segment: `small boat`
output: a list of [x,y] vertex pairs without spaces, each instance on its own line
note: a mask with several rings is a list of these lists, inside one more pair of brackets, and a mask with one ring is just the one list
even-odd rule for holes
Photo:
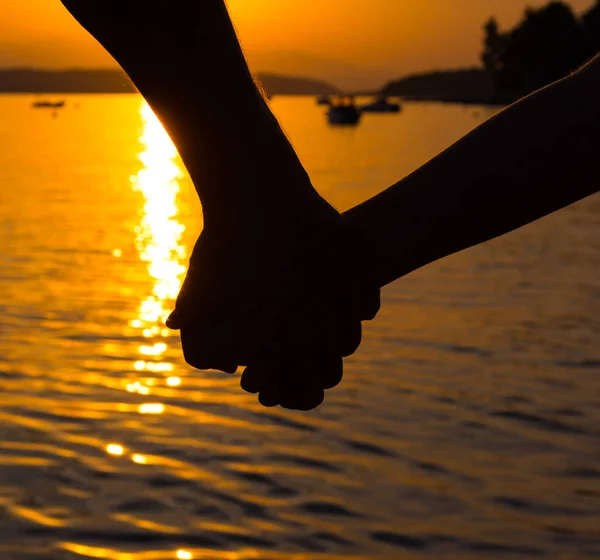
[[356,125],[359,123],[361,116],[361,112],[356,105],[352,96],[348,98],[337,98],[330,100],[327,116],[330,124],[335,125]]
[[333,106],[328,110],[327,115],[330,124],[335,125],[356,125],[360,120],[361,114],[357,107],[352,105],[347,105],[345,106]]
[[320,95],[322,96],[317,97],[316,103],[319,105],[331,105],[331,99],[329,95]]
[[33,103],[32,102],[32,107],[35,108],[44,108],[59,109],[64,107],[66,102],[64,101],[58,101],[54,102],[48,101],[37,101]]
[[392,103],[388,101],[387,97],[379,97],[373,102],[362,106],[360,110],[364,112],[383,113],[398,113],[401,109],[401,105],[398,103]]

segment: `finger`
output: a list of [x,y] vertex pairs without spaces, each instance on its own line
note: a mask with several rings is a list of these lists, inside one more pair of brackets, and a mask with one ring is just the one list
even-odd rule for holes
[[342,357],[347,357],[355,353],[360,345],[362,338],[362,325],[355,317],[347,317],[339,326],[339,350]]
[[319,390],[319,384],[313,380],[307,381],[305,380],[294,385],[290,384],[281,384],[279,388],[280,392],[279,397],[279,403],[282,408],[293,410],[302,410],[308,406],[313,399],[311,396],[314,392]]
[[216,352],[207,330],[185,329],[180,330],[181,343],[185,361],[194,368],[202,370],[212,369],[223,371],[227,373],[236,373],[238,365],[230,353]]
[[360,302],[359,304],[360,310],[359,314],[360,320],[369,321],[375,318],[381,307],[381,297],[380,290],[376,288],[367,288],[365,287],[360,295]]
[[[184,326],[180,328],[182,344],[186,361],[195,367],[204,366],[198,369],[216,369],[230,373],[234,373],[240,363],[240,342],[245,338],[245,330],[252,314],[252,309],[250,305],[240,306],[239,312],[218,318],[213,315],[197,317],[194,326]],[[183,315],[179,313],[179,318]]]
[[270,408],[274,407],[278,405],[280,400],[280,392],[278,383],[272,382],[261,388],[259,395],[259,402],[264,406]]
[[[279,372],[280,405],[286,409],[307,411],[317,407],[323,402],[324,390],[322,377],[326,362],[320,354],[305,354],[302,360],[289,364],[284,372]],[[329,362],[334,360],[336,356],[331,356]]]
[[210,353],[213,359],[220,363],[233,364],[231,363],[240,364],[240,347],[245,336],[246,324],[247,326],[249,311],[245,308],[236,313],[224,317],[211,328],[205,336],[205,343],[210,349]]
[[189,298],[184,300],[180,295],[173,310],[165,322],[166,327],[174,330],[189,329],[204,329],[213,328],[224,314],[213,304],[207,304],[197,301],[193,301]]
[[167,328],[174,330],[178,330],[182,328],[182,323],[181,314],[176,308],[169,316],[166,320],[165,324]]
[[269,372],[259,364],[254,364],[246,367],[241,377],[240,384],[243,390],[249,393],[255,394],[259,392],[263,386],[265,386],[269,378]]
[[317,385],[305,386],[307,385],[297,388],[294,392],[280,394],[279,404],[284,408],[290,410],[298,410],[302,411],[311,410],[317,407],[323,402],[324,394],[324,389]]
[[344,323],[340,324],[341,316],[334,314],[336,309],[332,308],[322,315],[320,323],[316,329],[317,337],[312,340],[309,347],[312,354],[310,368],[313,377],[317,380],[317,384],[320,388],[329,389],[340,383],[343,375],[343,363],[342,358],[343,350],[354,351],[360,342],[361,334],[361,327],[360,322],[354,320],[350,312],[345,313],[348,317]]
[[255,306],[250,314],[246,317],[238,336],[238,360],[241,364],[246,365],[257,359],[267,359],[270,361],[276,361],[280,354],[280,345],[275,340],[277,336],[280,311],[280,307],[276,304],[269,304],[261,306]]
[[310,388],[305,388],[302,392],[301,397],[297,398],[293,404],[293,407],[286,407],[294,410],[305,411],[313,410],[322,404],[324,400],[324,389],[319,387],[312,387]]
[[202,337],[198,335],[198,331],[193,331],[182,329],[180,334],[183,353],[185,361],[194,368],[202,370],[211,368],[211,362],[210,355],[202,345]]
[[280,368],[278,372],[280,396],[280,403],[283,408],[296,410],[302,408],[302,403],[306,398],[306,394],[320,386],[320,382],[315,377],[309,373],[305,373],[306,364],[291,363],[286,364],[285,368]]
[[342,381],[343,375],[343,361],[341,357],[332,356],[328,359],[322,361],[319,365],[319,376],[321,383],[322,389],[330,389],[338,385]]

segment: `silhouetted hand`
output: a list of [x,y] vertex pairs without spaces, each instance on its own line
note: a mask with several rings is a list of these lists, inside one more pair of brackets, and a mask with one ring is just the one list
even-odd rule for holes
[[[249,388],[260,393],[261,402],[308,408],[320,403],[323,389],[338,382],[341,376],[341,355],[353,352],[360,341],[360,314],[356,302],[359,294],[349,274],[340,274],[338,240],[339,214],[316,193],[287,138],[258,91],[246,63],[223,0],[201,2],[128,0],[62,0],[69,11],[119,62],[160,119],[176,145],[194,183],[203,206],[205,225],[191,256],[189,270],[168,326],[180,329],[185,359],[199,369],[212,368],[232,372],[240,365],[250,365],[245,380],[254,380]],[[308,395],[294,401],[291,393]]]
[[279,315],[274,336],[260,354],[253,359],[242,375],[241,385],[246,391],[259,394],[259,401],[266,406],[281,406],[288,409],[309,410],[322,403],[325,390],[335,387],[342,380],[343,370],[342,358],[353,354],[360,344],[362,334],[361,321],[372,320],[380,309],[380,290],[372,278],[372,263],[375,259],[372,249],[361,236],[339,221],[313,229],[304,239],[297,256],[297,272],[283,310]]
[[238,215],[211,227],[207,226],[198,239],[190,260],[190,266],[174,311],[167,323],[169,327],[181,329],[182,346],[186,362],[199,369],[216,369],[232,373],[240,366],[248,365],[242,377],[242,387],[249,392],[258,393],[261,404],[308,410],[322,403],[324,391],[338,384],[342,377],[342,357],[352,354],[361,342],[361,320],[373,319],[379,307],[379,289],[365,282],[358,264],[367,252],[351,231],[344,227],[338,213],[321,198],[308,201],[297,200],[291,212],[286,205],[276,207],[261,207],[262,216],[256,216],[257,209]]
[[296,274],[296,258],[304,228],[310,228],[309,219],[330,221],[339,219],[337,213],[323,201],[319,209],[306,210],[300,215],[290,214],[283,208],[248,207],[237,212],[231,207],[227,212],[227,217],[213,225],[206,224],[195,245],[189,263],[188,271],[176,303],[175,310],[167,322],[168,327],[181,329],[183,349],[186,361],[198,369],[217,369],[233,373],[239,365],[246,365],[271,333],[277,317],[285,305]]

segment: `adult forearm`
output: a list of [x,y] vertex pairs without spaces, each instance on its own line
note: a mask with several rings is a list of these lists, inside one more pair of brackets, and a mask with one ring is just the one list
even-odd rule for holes
[[376,277],[381,286],[435,260],[506,233],[594,193],[599,190],[598,155],[600,148],[600,58],[596,58],[580,71],[531,95],[506,109],[479,127],[419,169],[392,187],[346,213],[345,220],[365,233],[377,251]]
[[282,169],[295,155],[255,84],[247,65],[223,0],[62,0],[66,6],[86,29],[108,50],[124,69],[160,119],[174,141],[193,179],[206,213],[221,214],[224,205],[253,203],[257,196],[266,197],[258,185],[247,180],[258,154],[270,152],[276,166],[280,161]]

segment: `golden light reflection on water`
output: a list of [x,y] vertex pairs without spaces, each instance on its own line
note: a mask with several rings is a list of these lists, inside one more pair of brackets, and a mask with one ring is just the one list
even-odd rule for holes
[[161,403],[143,403],[138,408],[138,412],[141,414],[162,414],[165,409],[164,405]]
[[[138,235],[114,226],[131,220],[145,224],[147,193],[121,181],[147,165],[135,159],[140,152],[138,99],[90,97],[90,109],[62,115],[42,137],[28,126],[29,102],[21,98],[23,120],[11,121],[12,110],[2,110],[7,148],[0,176],[5,184],[0,212],[8,227],[2,306],[10,328],[0,328],[1,385],[0,500],[3,560],[13,552],[20,558],[104,558],[108,560],[175,560],[178,549],[192,554],[194,560],[367,558],[405,556],[407,538],[413,536],[427,554],[467,558],[489,549],[505,556],[584,557],[598,525],[594,507],[598,415],[596,371],[586,366],[599,352],[592,335],[600,313],[594,314],[598,250],[574,254],[571,247],[598,231],[597,198],[478,251],[462,253],[456,263],[430,269],[390,290],[389,307],[352,366],[344,387],[317,416],[278,412],[257,416],[245,397],[224,392],[212,375],[184,375],[176,338],[162,335],[162,323],[144,318],[141,303],[156,293],[148,264],[129,248]],[[289,100],[290,137],[315,140],[306,157],[339,201],[356,202],[405,166],[416,166],[429,150],[459,133],[452,115],[463,115],[463,108],[412,105],[388,136],[384,120],[371,123],[345,147],[330,138],[317,108],[312,126],[313,101]],[[554,239],[559,255],[531,268],[531,250]],[[188,224],[187,178],[181,181],[180,213],[171,219]],[[86,267],[100,249],[114,265],[102,271]],[[169,348],[160,356],[142,356],[137,347],[164,342]],[[478,388],[483,374],[496,378],[493,394],[483,396]],[[163,402],[164,413],[140,416],[137,406]],[[559,544],[549,526],[574,536]],[[122,313],[135,322],[122,331]],[[413,142],[421,127],[425,129],[424,142]],[[346,414],[359,403],[364,414]],[[530,284],[523,284],[523,269],[531,275]],[[88,127],[95,132],[81,142]],[[482,269],[492,279],[482,283]],[[413,153],[406,138],[420,149]]]
[[131,458],[133,462],[137,463],[138,464],[147,464],[149,459],[145,456],[141,454],[133,454]]
[[[195,557],[191,551],[180,549],[172,552],[162,551],[152,551],[136,553],[121,552],[108,548],[87,546],[69,542],[70,543],[61,543],[60,548],[64,550],[85,558],[94,558],[108,560],[163,560],[166,558],[171,558],[179,560],[193,560]],[[242,557],[236,553],[203,551],[202,558],[223,558],[223,560],[235,560]]]
[[126,387],[127,391],[131,393],[138,393],[144,395],[149,395],[150,391],[150,388],[143,385],[138,381],[135,381],[137,382],[127,384]]
[[[185,227],[178,220],[178,198],[183,171],[177,163],[177,150],[157,118],[146,103],[142,102],[140,110],[143,125],[140,139],[142,149],[138,157],[144,167],[131,179],[134,190],[139,191],[144,197],[140,223],[136,228],[136,246],[142,261],[147,263],[148,273],[153,282],[152,292],[141,302],[137,317],[131,321],[131,326],[139,331],[148,342],[140,346],[138,351],[144,359],[137,360],[133,365],[136,372],[167,373],[173,371],[173,364],[163,359],[168,347],[164,339],[170,336],[170,331],[163,326],[182,284],[185,267],[182,263],[185,258],[185,249],[181,241]],[[126,385],[127,391],[147,395],[150,391],[148,385],[136,381]]]
[[122,446],[118,444],[109,444],[106,448],[107,453],[108,453],[112,455],[119,456],[123,455],[125,450],[124,450],[123,446]]
[[182,381],[180,377],[169,377],[167,380],[167,385],[170,387],[177,387],[181,385]]

